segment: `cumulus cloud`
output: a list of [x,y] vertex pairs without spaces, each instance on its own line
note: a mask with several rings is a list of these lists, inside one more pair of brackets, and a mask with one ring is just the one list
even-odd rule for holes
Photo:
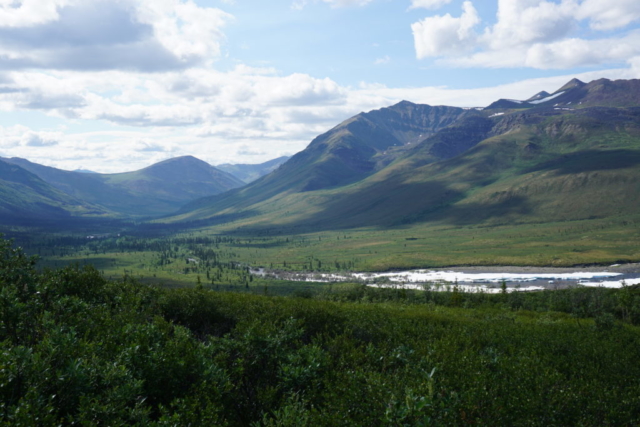
[[70,0],[24,0],[17,2],[14,0],[0,0],[0,26],[5,27],[26,27],[44,23],[54,20],[58,18],[58,8],[69,4]]
[[343,102],[345,94],[345,89],[340,87],[337,83],[328,78],[320,79],[313,78],[304,74],[297,73],[278,79],[261,79],[256,82],[256,87],[255,91],[257,95],[262,101],[275,105],[308,105],[339,104]]
[[525,63],[529,66],[542,69],[559,68],[569,68],[611,62],[617,62],[628,59],[640,54],[640,31],[636,31],[625,37],[619,38],[611,38],[589,41],[577,38],[565,39],[557,42],[546,44],[536,44],[529,48],[526,54]]
[[498,6],[497,23],[492,27],[486,28],[483,41],[493,49],[500,49],[527,44],[554,41],[566,36],[575,25],[575,16],[577,4],[572,0],[555,3],[547,1],[533,0],[500,0]]
[[[412,25],[417,59],[440,56],[442,62],[449,65],[472,67],[529,67],[541,69],[560,69],[622,62],[639,53],[637,32],[633,31],[623,36],[597,33],[622,28],[640,19],[640,2],[633,0],[615,0],[607,2],[600,0],[562,0],[558,2],[543,0],[499,0],[496,23],[486,27],[476,35],[472,30],[480,21],[470,2],[465,2],[465,11],[458,19],[449,15],[428,17]],[[580,28],[587,24],[592,30],[593,35],[589,38],[580,37]]]
[[16,125],[8,127],[0,127],[0,146],[9,149],[9,153],[14,149],[19,149],[22,147],[50,147],[58,145],[63,136],[62,132],[46,131],[35,131],[23,125]]
[[58,140],[54,139],[49,135],[44,134],[40,133],[40,134],[33,132],[28,132],[22,136],[20,144],[24,146],[35,147],[44,147],[58,145]]
[[167,147],[164,146],[158,143],[154,143],[143,140],[139,140],[134,144],[134,148],[136,151],[147,152],[163,152],[167,151]]
[[220,43],[225,38],[221,30],[232,17],[219,9],[199,7],[191,1],[175,0],[156,1],[148,0],[25,0],[17,7],[12,7],[13,1],[1,0],[0,7],[0,69],[35,69],[102,70],[115,69],[157,71],[186,68],[198,62],[207,61],[220,56]]
[[617,0],[613,1],[591,0],[584,0],[577,11],[577,15],[579,19],[590,19],[590,27],[596,30],[611,30],[624,27],[637,20],[640,19],[640,3],[636,0]]
[[568,69],[573,67],[592,66],[607,63],[615,63],[628,62],[640,53],[640,31],[634,31],[623,37],[614,37],[595,40],[586,40],[578,38],[566,38],[558,41],[547,43],[536,43],[529,46],[523,46],[494,50],[488,50],[465,56],[447,58],[443,62],[451,66],[498,68],[521,67],[525,66],[538,69]]
[[470,1],[463,2],[463,12],[461,16],[457,18],[453,17],[449,14],[438,16],[428,17],[418,22],[411,25],[413,33],[417,58],[422,59],[427,57],[454,54],[463,52],[469,49],[474,44],[476,36],[473,29],[480,21],[478,14]]

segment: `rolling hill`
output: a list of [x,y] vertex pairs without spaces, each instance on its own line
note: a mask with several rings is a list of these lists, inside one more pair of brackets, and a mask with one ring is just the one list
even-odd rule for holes
[[74,198],[48,184],[38,177],[19,166],[0,161],[0,221],[5,224],[9,223],[14,224],[46,222],[61,220],[82,216],[97,217],[107,215],[111,212],[100,207]]
[[[322,230],[368,226],[391,227],[420,223],[463,225],[530,223],[611,217],[640,213],[640,110],[640,80],[612,81],[601,79],[586,84],[574,79],[553,93],[540,93],[525,101],[500,100],[481,111],[422,106],[403,102],[392,107],[356,116],[317,138],[304,150],[271,174],[243,188],[190,203],[168,221],[216,221],[244,217],[237,225],[252,228],[289,227],[293,229]],[[435,110],[441,112],[441,120],[419,121]],[[403,150],[393,150],[393,158],[386,158],[400,141]]]
[[60,191],[76,199],[85,201],[90,204],[102,206],[106,210],[121,216],[157,216],[173,212],[182,205],[198,198],[223,192],[243,185],[242,181],[192,156],[186,156],[166,160],[138,171],[114,174],[85,173],[66,171],[41,165],[20,158],[0,159],[5,162],[17,165],[37,176]]

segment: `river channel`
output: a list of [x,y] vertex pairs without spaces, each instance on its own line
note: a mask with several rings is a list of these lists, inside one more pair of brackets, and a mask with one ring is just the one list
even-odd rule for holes
[[459,291],[494,293],[501,292],[504,281],[508,292],[519,291],[536,291],[548,289],[563,289],[573,287],[598,287],[617,288],[640,284],[640,264],[615,264],[605,267],[558,268],[552,267],[464,267],[445,269],[429,269],[383,272],[320,273],[312,272],[293,272],[274,270],[257,269],[250,271],[256,275],[283,280],[317,282],[360,282],[373,287],[403,288],[407,289],[445,291],[451,290],[453,285],[457,285]]

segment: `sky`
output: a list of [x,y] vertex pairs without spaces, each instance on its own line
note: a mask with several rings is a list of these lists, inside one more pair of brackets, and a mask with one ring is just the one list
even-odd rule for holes
[[432,105],[483,107],[500,98],[525,99],[540,91],[553,92],[574,77],[587,82],[598,78],[621,79],[640,78],[640,0],[133,0],[0,0],[0,156],[25,158],[38,163],[68,170],[85,169],[106,173],[136,170],[172,157],[192,155],[215,165],[225,163],[259,163],[303,150],[313,138],[359,112],[387,107],[403,100]]

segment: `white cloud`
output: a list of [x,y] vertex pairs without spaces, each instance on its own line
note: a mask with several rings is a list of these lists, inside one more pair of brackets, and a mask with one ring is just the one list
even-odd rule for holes
[[134,148],[136,151],[147,152],[167,152],[168,147],[158,143],[154,143],[143,140],[139,140],[134,144]]
[[[499,0],[496,24],[485,27],[481,34],[476,36],[472,30],[480,20],[470,2],[465,2],[465,11],[459,19],[449,15],[428,17],[412,25],[417,58],[438,57],[444,58],[440,62],[450,66],[501,68],[506,67],[529,67],[541,69],[559,69],[621,63],[640,53],[638,31],[631,31],[624,35],[598,34],[597,31],[618,29],[640,19],[640,2],[633,0],[614,0],[606,2],[599,0],[561,0],[557,2],[544,0]],[[579,37],[581,27],[585,22],[592,28],[594,37],[584,38]]]
[[185,2],[181,0],[138,0],[136,7],[138,20],[153,27],[155,36],[164,47],[182,60],[188,60],[192,58],[205,58],[209,56],[218,56],[220,52],[219,42],[223,37],[221,29],[232,16],[218,9],[212,8],[203,8],[190,1]]
[[564,0],[558,3],[536,0],[499,0],[498,5],[497,23],[492,27],[487,28],[482,41],[495,50],[528,44],[558,40],[568,34],[575,24],[574,16],[577,10],[577,3],[572,0]]
[[374,65],[382,65],[387,64],[391,62],[391,58],[387,55],[383,56],[385,57],[378,58],[374,61]]
[[580,6],[577,15],[578,19],[589,19],[591,28],[598,30],[611,30],[624,27],[637,20],[640,19],[640,3],[636,0],[616,0],[612,1],[592,0],[584,0]]
[[536,44],[529,48],[526,54],[525,65],[541,69],[561,68],[565,69],[582,66],[613,62],[621,62],[640,54],[640,30],[622,38],[613,38],[589,41],[577,38],[565,39],[557,42],[546,44]]
[[18,8],[10,6],[14,1],[0,0],[0,66],[4,69],[39,69],[96,70],[117,69],[155,71],[186,68],[200,62],[207,62],[219,57],[224,35],[221,28],[233,17],[219,9],[199,6],[188,0],[23,0]]
[[417,58],[422,59],[427,57],[454,54],[463,52],[469,49],[474,43],[476,36],[472,30],[480,21],[478,14],[470,1],[463,2],[463,13],[459,18],[455,18],[448,14],[440,16],[428,17],[421,21],[411,25],[413,33]]
[[22,136],[20,141],[20,145],[24,146],[35,147],[44,147],[58,145],[57,137],[60,135],[58,134],[51,135],[51,133],[45,133],[27,132]]
[[35,131],[22,125],[13,125],[15,126],[5,127],[0,126],[0,146],[7,148],[10,153],[15,149],[19,150],[23,147],[50,147],[58,145],[63,136],[62,132],[54,131]]
[[566,38],[558,41],[506,48],[499,50],[487,50],[467,56],[452,57],[441,60],[444,64],[452,66],[497,68],[520,67],[526,66],[538,69],[567,69],[575,67],[593,66],[605,63],[624,63],[640,54],[640,31],[633,31],[622,37],[605,38],[597,40],[586,40],[578,38]]
[[71,0],[24,0],[17,2],[14,0],[0,0],[0,27],[27,27],[52,21],[58,19],[58,8],[70,4]]
[[437,9],[451,2],[451,0],[411,0],[411,4],[410,9],[419,8],[433,9]]

